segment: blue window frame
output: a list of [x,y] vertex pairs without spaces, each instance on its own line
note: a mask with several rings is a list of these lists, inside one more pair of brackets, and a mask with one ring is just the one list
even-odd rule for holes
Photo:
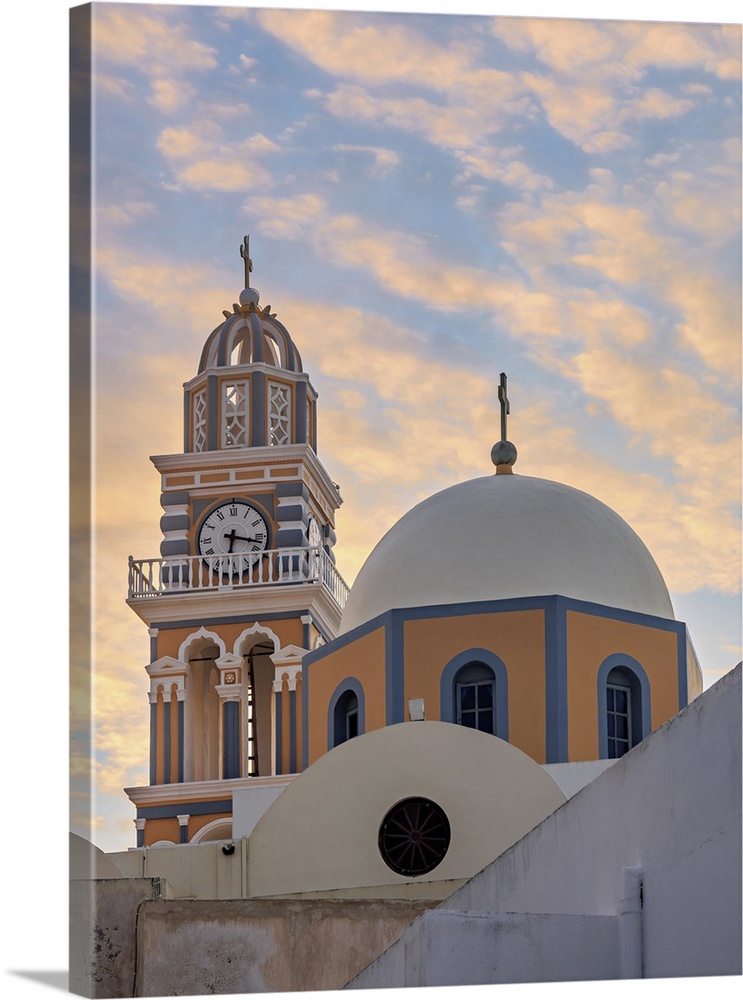
[[364,733],[364,693],[360,682],[354,678],[346,678],[336,689],[330,701],[328,708],[328,749],[331,749],[355,737]]
[[460,652],[449,661],[442,671],[440,684],[441,704],[441,720],[471,728],[508,740],[508,681],[506,667],[502,660],[489,650],[482,648],[472,648]]

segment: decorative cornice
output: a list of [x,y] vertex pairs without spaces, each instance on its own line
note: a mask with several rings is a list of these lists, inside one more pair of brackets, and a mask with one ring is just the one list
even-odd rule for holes
[[[331,504],[332,509],[337,509],[343,501],[340,493],[312,448],[305,443],[276,446],[263,446],[150,456],[151,460],[160,474],[184,474],[221,468],[236,471],[264,466],[278,469],[283,464],[298,464],[306,467],[308,475],[316,480],[318,489]],[[248,489],[258,481],[254,480],[239,484],[241,489]],[[273,476],[270,481],[275,482],[277,477]]]
[[286,788],[297,775],[275,775],[273,776],[175,783],[166,785],[155,785],[125,788],[124,791],[135,806],[140,807],[171,803],[175,804],[182,803],[185,808],[189,802],[219,801],[241,790],[262,787]]
[[190,621],[198,622],[213,618],[234,618],[235,622],[260,620],[262,614],[273,612],[310,612],[318,626],[329,635],[336,635],[340,624],[341,610],[322,582],[245,588],[227,592],[218,590],[213,592],[175,592],[151,597],[130,599],[126,602],[149,627],[156,621],[161,627],[169,622]]

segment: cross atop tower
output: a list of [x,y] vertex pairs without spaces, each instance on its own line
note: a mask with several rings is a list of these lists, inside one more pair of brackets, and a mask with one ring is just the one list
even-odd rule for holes
[[244,261],[245,271],[245,288],[250,287],[250,274],[253,269],[253,262],[249,255],[249,237],[246,235],[240,247],[240,254]]
[[507,415],[510,414],[510,402],[507,395],[507,376],[503,371],[500,375],[500,381],[498,391],[498,397],[501,408],[501,441],[507,441]]

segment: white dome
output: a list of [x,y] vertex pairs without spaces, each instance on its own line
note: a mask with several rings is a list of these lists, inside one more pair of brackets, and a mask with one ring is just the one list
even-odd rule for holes
[[574,488],[546,480],[514,474],[482,477],[450,487],[421,502],[404,516],[386,533],[367,559],[353,584],[342,618],[340,632],[346,632],[390,609],[524,597],[558,595],[670,619],[675,618],[669,594],[657,565],[642,541],[622,518],[600,501]]

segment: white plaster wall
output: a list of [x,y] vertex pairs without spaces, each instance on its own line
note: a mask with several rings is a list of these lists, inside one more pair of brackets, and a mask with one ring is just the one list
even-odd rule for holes
[[[159,877],[167,880],[172,897],[182,899],[234,899],[243,896],[246,866],[246,840],[210,842],[202,844],[190,844],[133,849],[109,856],[126,877],[151,878]],[[229,856],[222,852],[222,843],[235,843],[235,852]]]
[[565,801],[565,796],[539,765],[515,747],[492,736],[452,724],[437,722],[408,722],[377,730],[349,741],[326,754],[291,783],[258,822],[249,840],[248,896],[267,896],[347,888],[398,885],[402,894],[410,879],[396,874],[383,862],[377,844],[380,824],[388,810],[405,797],[428,796],[445,810],[451,824],[451,845],[441,864],[430,874],[414,880],[415,884],[469,878]]
[[616,918],[567,915],[504,914],[463,912],[440,908],[425,913],[414,922],[401,940],[347,985],[352,989],[410,987],[459,986],[531,982],[572,982],[619,977]]
[[[640,865],[643,871],[643,975],[649,977],[740,975],[741,969],[741,667],[737,668],[570,800],[436,909],[442,922],[452,913],[451,928],[456,925],[455,913],[617,915],[620,906],[623,867]],[[398,978],[410,974],[401,955],[427,927],[419,918],[400,941],[363,974],[364,987],[417,985]],[[445,982],[468,982],[468,963],[463,952],[447,946]],[[523,952],[522,982],[534,981],[528,950]],[[433,972],[425,974],[428,986],[437,979]],[[612,975],[608,966],[598,979]]]
[[541,765],[544,770],[558,785],[567,797],[570,798],[601,774],[616,762],[615,760],[596,760],[590,761],[565,762]]
[[287,785],[283,783],[279,785],[271,785],[252,788],[236,789],[233,793],[233,836],[237,838],[246,837],[250,835],[258,821],[269,807],[284,790]]

